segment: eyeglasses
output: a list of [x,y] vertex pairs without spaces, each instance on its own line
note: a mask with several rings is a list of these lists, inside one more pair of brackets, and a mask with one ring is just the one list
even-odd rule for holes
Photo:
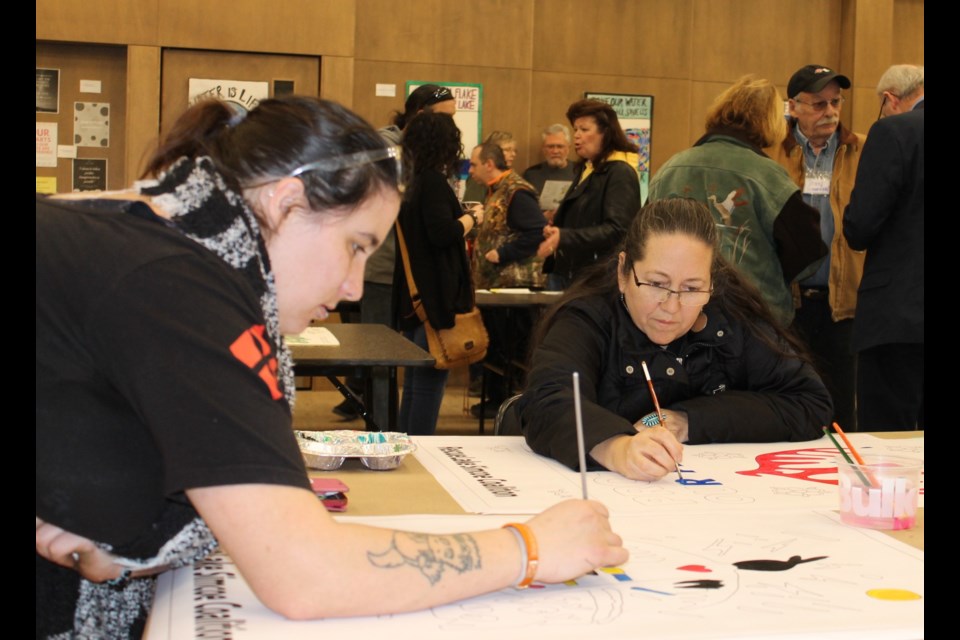
[[712,294],[712,289],[708,290],[692,290],[676,291],[655,283],[641,282],[636,273],[635,268],[632,264],[631,268],[636,286],[640,289],[641,294],[645,296],[651,301],[660,304],[666,303],[672,294],[676,294],[680,305],[683,306],[703,306],[708,302]]
[[[370,149],[339,156],[325,158],[301,165],[283,177],[290,178],[300,177],[305,173],[313,171],[338,171],[353,168],[386,160],[393,159],[396,166],[397,180],[398,186],[402,181],[401,146],[389,146],[375,149]],[[250,185],[251,188],[265,185],[281,178],[274,177],[257,184]]]
[[359,151],[346,155],[314,161],[300,166],[293,170],[287,177],[297,177],[307,172],[317,170],[336,171],[365,165],[392,158],[396,161],[398,176],[401,168],[401,146],[390,146],[383,148]]
[[889,96],[899,100],[900,96],[893,94],[890,92],[884,92],[880,107],[880,110],[878,114],[877,121],[883,117],[883,109],[887,101],[887,97]]
[[845,101],[845,97],[841,96],[828,101],[825,100],[812,103],[803,101],[797,98],[794,99],[795,102],[806,105],[816,112],[822,112],[826,110],[828,104],[835,109],[839,110]]

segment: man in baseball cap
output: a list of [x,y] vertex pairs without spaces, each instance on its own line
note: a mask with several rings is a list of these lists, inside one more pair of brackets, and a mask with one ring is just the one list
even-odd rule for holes
[[793,74],[788,85],[788,98],[795,98],[800,92],[816,93],[822,90],[832,80],[836,80],[841,89],[850,89],[851,81],[845,76],[840,74],[828,67],[817,65],[806,65]]
[[785,167],[793,180],[801,188],[804,201],[820,212],[821,235],[830,252],[818,271],[794,287],[795,316],[793,326],[806,340],[834,402],[835,420],[846,428],[856,429],[855,393],[856,358],[850,347],[857,291],[863,270],[864,253],[853,252],[842,235],[842,217],[853,187],[864,137],[847,129],[839,122],[844,99],[841,91],[852,86],[849,78],[824,65],[805,65],[793,74],[787,86],[789,130],[782,144],[767,151],[772,158]]

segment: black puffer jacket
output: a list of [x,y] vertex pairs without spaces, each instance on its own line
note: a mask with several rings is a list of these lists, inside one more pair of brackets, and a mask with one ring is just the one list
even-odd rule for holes
[[545,264],[545,271],[572,280],[586,267],[609,255],[617,248],[625,236],[628,227],[640,208],[640,188],[638,175],[635,169],[624,161],[610,161],[602,165],[581,182],[583,165],[578,167],[576,181],[559,206],[553,224],[561,228],[560,243],[554,256],[548,258]]
[[832,403],[827,390],[812,368],[798,359],[783,357],[723,315],[715,301],[703,308],[709,322],[702,331],[686,335],[662,349],[637,328],[616,295],[575,300],[559,312],[545,339],[534,352],[527,389],[517,405],[526,440],[534,451],[577,469],[578,461],[571,373],[579,372],[585,443],[588,453],[595,445],[616,435],[637,433],[633,423],[654,410],[640,362],[646,360],[662,408],[687,412],[689,425],[689,444],[737,442],[803,441],[819,438],[832,415]]

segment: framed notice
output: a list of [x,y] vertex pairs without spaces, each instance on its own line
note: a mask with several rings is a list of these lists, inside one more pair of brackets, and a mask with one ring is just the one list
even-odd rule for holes
[[611,105],[617,114],[621,127],[631,141],[639,147],[639,159],[637,168],[640,177],[641,193],[641,204],[646,202],[649,186],[652,137],[652,122],[654,97],[650,95],[598,93],[592,92],[585,92],[584,98],[600,100]]
[[60,70],[48,68],[36,68],[36,112],[41,113],[53,113],[55,114],[59,112],[59,86]]
[[86,159],[73,159],[73,191],[89,191],[106,190],[107,186],[107,159],[84,158]]

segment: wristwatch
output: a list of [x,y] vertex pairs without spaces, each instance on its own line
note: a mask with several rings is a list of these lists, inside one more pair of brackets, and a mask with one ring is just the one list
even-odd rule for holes
[[473,225],[475,228],[479,226],[479,223],[476,215],[473,211],[472,209],[469,209],[464,212],[473,220]]

